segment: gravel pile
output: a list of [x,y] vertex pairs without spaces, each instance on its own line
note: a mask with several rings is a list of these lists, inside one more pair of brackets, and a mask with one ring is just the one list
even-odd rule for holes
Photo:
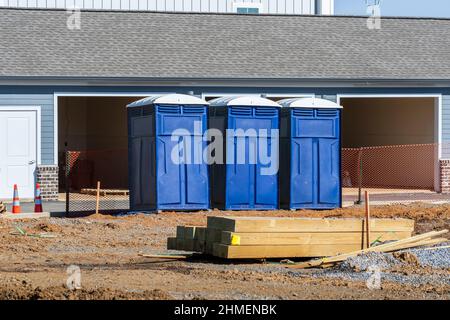
[[[450,269],[450,248],[444,248],[442,249],[427,250],[423,250],[417,249],[409,250],[409,252],[415,255],[420,266],[427,267],[442,269]],[[446,246],[442,244],[438,246]]]
[[354,257],[350,257],[339,265],[338,264],[338,269],[345,271],[364,271],[368,270],[372,266],[376,266],[382,270],[387,270],[402,264],[402,262],[395,258],[392,254],[388,253],[382,253],[370,252],[363,255],[359,255]]
[[[423,249],[410,249],[392,253],[380,253],[372,252],[354,257],[349,258],[336,267],[338,269],[344,271],[367,271],[369,267],[376,266],[383,270],[388,270],[403,264],[412,264],[421,267],[431,267],[441,269],[446,269],[450,268],[450,248],[444,248],[440,249],[435,249],[431,250]],[[437,247],[447,246],[448,244],[439,244]]]
[[[444,248],[431,250],[417,249],[412,249],[404,250],[392,253],[380,253],[372,252],[354,257],[349,258],[334,268],[323,270],[315,269],[313,277],[319,277],[336,278],[354,281],[366,281],[373,272],[373,267],[379,268],[382,281],[389,281],[416,286],[427,284],[440,285],[450,285],[450,275],[446,270],[450,268],[450,248]],[[402,273],[391,269],[400,266],[408,266],[424,267],[431,267],[437,269],[435,273],[431,272],[423,273],[416,273],[413,271],[409,273]],[[445,246],[449,244],[441,244],[436,247]]]
[[[450,285],[450,275],[446,274],[428,274],[424,275],[420,274],[412,274],[404,275],[406,274],[397,273],[381,272],[380,277],[382,282],[386,281],[417,286],[429,284],[441,286],[442,285]],[[351,281],[366,281],[374,274],[366,271],[362,272],[357,272],[345,271],[334,269],[332,269],[327,271],[323,270],[319,270],[311,276],[319,278],[333,278]]]

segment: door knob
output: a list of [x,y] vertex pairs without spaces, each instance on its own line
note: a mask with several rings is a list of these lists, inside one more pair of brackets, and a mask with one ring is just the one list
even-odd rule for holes
[[36,161],[35,160],[31,160],[31,162],[30,160],[28,164],[30,165],[35,164]]

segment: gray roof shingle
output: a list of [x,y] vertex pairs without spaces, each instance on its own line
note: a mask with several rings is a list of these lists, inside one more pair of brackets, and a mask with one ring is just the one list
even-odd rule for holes
[[382,30],[369,30],[366,26],[366,18],[358,17],[293,16],[172,13],[85,11],[81,12],[81,30],[70,30],[65,26],[69,14],[63,10],[0,9],[0,77],[87,77],[132,78],[259,79],[375,79],[410,80],[450,80],[450,19],[414,19],[396,18],[382,19]]

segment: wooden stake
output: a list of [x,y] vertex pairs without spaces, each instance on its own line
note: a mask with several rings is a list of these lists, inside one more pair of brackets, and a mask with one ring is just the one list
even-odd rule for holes
[[172,259],[179,260],[186,259],[192,256],[193,255],[167,255],[149,254],[145,254],[139,253],[138,255],[142,257],[158,259]]
[[96,212],[94,213],[98,214],[99,213],[99,209],[100,195],[100,190],[101,184],[99,180],[97,183],[96,203]]
[[370,248],[371,244],[370,239],[371,239],[370,234],[370,205],[369,200],[370,202],[369,196],[369,192],[367,191],[365,191],[365,211],[366,237],[366,248]]

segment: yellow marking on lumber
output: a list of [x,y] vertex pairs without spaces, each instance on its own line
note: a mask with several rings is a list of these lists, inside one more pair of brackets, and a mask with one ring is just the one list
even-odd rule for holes
[[240,245],[241,243],[240,239],[241,239],[239,235],[232,235],[231,238],[231,245]]

